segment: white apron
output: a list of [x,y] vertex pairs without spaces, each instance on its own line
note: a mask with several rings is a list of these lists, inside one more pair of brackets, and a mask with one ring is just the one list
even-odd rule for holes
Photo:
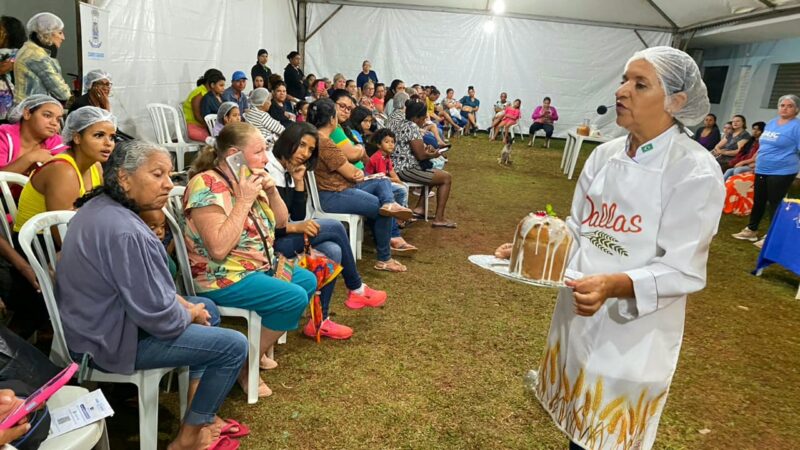
[[[649,314],[632,320],[621,312],[637,307],[634,299],[609,299],[591,318],[574,314],[574,298],[570,289],[562,288],[559,292],[545,351],[538,373],[536,395],[558,426],[574,442],[588,449],[649,449],[654,442],[660,416],[677,362],[682,338],[686,296],[681,297]],[[579,248],[570,261],[569,267],[585,274],[614,273],[643,267],[657,255],[656,243],[662,211],[662,180],[667,157],[662,155],[660,165],[646,167],[631,160],[623,150],[610,158],[594,177],[587,191],[583,212],[574,219],[579,225]],[[668,152],[674,142],[670,137],[666,146],[657,151]]]

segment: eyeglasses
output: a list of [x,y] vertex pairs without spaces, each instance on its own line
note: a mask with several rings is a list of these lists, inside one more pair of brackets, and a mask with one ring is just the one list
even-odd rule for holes
[[348,112],[352,112],[353,109],[355,109],[351,106],[346,105],[341,103],[337,103],[337,107],[338,107],[344,111]]
[[112,83],[108,81],[98,81],[92,84],[97,85],[101,87],[111,87],[112,85]]

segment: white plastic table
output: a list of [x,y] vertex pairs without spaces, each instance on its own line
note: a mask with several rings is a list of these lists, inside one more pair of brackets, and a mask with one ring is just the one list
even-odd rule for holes
[[581,147],[584,141],[602,143],[610,141],[613,138],[605,136],[585,136],[577,134],[575,131],[569,131],[567,135],[567,139],[563,154],[562,155],[561,167],[564,171],[564,174],[568,174],[568,179],[572,179],[575,167],[577,162]]

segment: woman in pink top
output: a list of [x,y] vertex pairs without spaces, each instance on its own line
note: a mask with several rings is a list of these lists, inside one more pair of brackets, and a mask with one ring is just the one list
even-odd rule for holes
[[26,175],[37,165],[43,164],[51,159],[53,155],[63,152],[67,147],[63,144],[60,134],[60,119],[64,113],[60,102],[50,96],[39,94],[29,96],[14,109],[9,118],[12,123],[0,126],[0,170]]
[[499,129],[503,131],[503,142],[506,142],[507,135],[511,127],[517,124],[521,116],[521,99],[516,99],[511,106],[506,107],[503,118],[498,125]]
[[551,101],[550,97],[545,97],[542,105],[537,107],[534,111],[531,117],[534,123],[530,127],[529,131],[532,137],[538,130],[544,130],[546,134],[545,148],[549,148],[551,139],[554,129],[554,122],[558,120],[558,114],[555,107],[551,106]]

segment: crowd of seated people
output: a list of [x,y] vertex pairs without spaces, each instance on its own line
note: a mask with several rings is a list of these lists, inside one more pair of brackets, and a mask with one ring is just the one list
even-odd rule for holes
[[[358,310],[383,306],[389,295],[364,283],[343,224],[337,221],[306,217],[309,189],[316,189],[325,212],[362,215],[376,247],[374,270],[401,273],[410,268],[393,256],[419,250],[403,238],[403,228],[420,219],[431,220],[432,228],[452,229],[458,226],[445,215],[453,178],[445,168],[449,144],[444,129],[475,135],[480,102],[472,85],[460,99],[451,88],[443,98],[437,86],[415,84],[407,89],[403,79],[382,84],[368,60],[354,79],[336,73],[331,79],[302,72],[299,52],[290,52],[283,73],[273,73],[267,65],[270,53],[261,48],[248,78],[243,69],[230,73],[230,85],[221,70],[207,69],[181,105],[190,139],[208,143],[193,162],[184,196],[181,230],[188,252],[195,297],[179,296],[175,282],[176,270],[162,209],[172,188],[170,155],[164,148],[135,139],[114,144],[119,132],[110,104],[111,74],[98,69],[84,76],[84,95],[76,97],[62,126],[65,102],[71,96],[54,58],[63,40],[63,22],[48,12],[30,19],[30,39],[21,45],[13,73],[39,72],[14,86],[15,108],[0,118],[10,123],[0,125],[0,169],[30,176],[25,187],[15,193],[19,207],[11,243],[0,238],[0,252],[15,282],[5,305],[15,312],[12,328],[25,338],[46,327],[49,317],[37,281],[23,255],[13,247],[23,226],[40,212],[77,209],[68,236],[58,242],[60,254],[55,274],[56,292],[69,348],[76,361],[88,355],[96,369],[127,374],[140,369],[185,366],[190,367],[189,407],[170,449],[203,447],[246,434],[246,425],[216,415],[235,382],[248,390],[247,340],[240,332],[221,328],[218,306],[255,310],[261,318],[258,364],[264,370],[278,366],[266,353],[284,332],[301,328],[303,336],[316,337],[316,323],[302,318],[318,285],[310,271],[286,262],[309,249],[341,265],[347,308]],[[721,136],[712,115],[694,136],[719,159],[728,179],[750,172],[754,178],[755,201],[750,225],[735,237],[752,241],[768,205],[774,207],[797,172],[796,153],[785,150],[800,141],[796,96],[785,96],[780,102],[778,119],[755,123],[750,135],[743,116],[735,116]],[[355,335],[352,327],[331,320],[336,282],[319,290],[323,320],[319,335],[342,341]],[[521,118],[521,100],[509,101],[505,92],[494,106],[493,129],[506,135]],[[531,134],[543,129],[549,142],[558,113],[547,97],[533,112]],[[407,182],[430,187],[436,201],[433,217],[426,217],[424,194],[409,208]],[[107,313],[101,316],[84,315],[87,300]],[[233,171],[226,160],[240,153],[245,165]],[[273,394],[263,378],[258,385],[258,397]],[[205,115],[216,115],[216,126],[207,130]],[[308,171],[314,170],[317,186],[308,186]],[[48,58],[45,66],[30,63],[44,55]],[[13,22],[0,19],[0,26],[13,29]],[[788,144],[775,135],[796,139]]]
[[[183,201],[181,225],[196,297],[179,296],[175,282],[178,273],[172,235],[162,209],[171,190],[173,169],[169,153],[163,148],[132,137],[121,143],[110,100],[112,75],[95,69],[84,76],[84,94],[70,102],[68,115],[59,84],[43,81],[28,88],[0,126],[0,169],[30,176],[26,186],[14,193],[19,209],[10,243],[0,239],[0,251],[16,284],[6,305],[17,313],[13,325],[25,338],[48,327],[49,317],[36,278],[20,251],[12,248],[23,225],[45,211],[77,210],[67,237],[56,239],[60,255],[54,282],[69,349],[74,360],[88,359],[96,369],[127,374],[139,369],[190,366],[189,410],[169,448],[198,448],[247,434],[247,426],[215,415],[234,383],[248,390],[247,342],[240,332],[220,328],[219,305],[254,310],[262,317],[258,367],[270,370],[278,365],[265,354],[284,332],[302,327],[302,334],[341,340],[353,337],[354,329],[330,319],[335,282],[320,290],[323,319],[319,332],[312,321],[299,322],[317,288],[313,274],[295,265],[287,276],[284,264],[309,248],[341,266],[347,293],[345,304],[350,310],[383,306],[388,293],[367,286],[361,278],[345,227],[335,220],[307,219],[307,171],[314,170],[322,208],[327,212],[363,215],[376,249],[374,270],[403,273],[409,268],[392,256],[419,250],[402,237],[403,228],[425,217],[422,194],[414,209],[408,208],[409,181],[425,185],[435,190],[436,212],[431,216],[433,228],[456,228],[444,215],[451,184],[444,153],[450,147],[443,134],[444,125],[458,130],[470,120],[462,116],[460,106],[441,103],[437,87],[415,85],[411,96],[400,79],[387,89],[366,60],[353,81],[338,73],[332,79],[302,74],[298,52],[290,53],[282,76],[269,70],[267,50],[260,49],[249,76],[239,69],[228,77],[217,69],[207,69],[181,104],[189,139],[207,143],[192,164]],[[33,21],[35,42],[53,55],[63,40],[63,23],[46,14]],[[102,319],[81,315],[81,301],[94,301],[108,312]],[[246,166],[234,173],[225,159],[240,152]],[[273,394],[263,378],[258,387],[258,397]],[[127,261],[124,269],[110,262],[121,257]],[[216,115],[215,125],[209,129],[205,117]]]

